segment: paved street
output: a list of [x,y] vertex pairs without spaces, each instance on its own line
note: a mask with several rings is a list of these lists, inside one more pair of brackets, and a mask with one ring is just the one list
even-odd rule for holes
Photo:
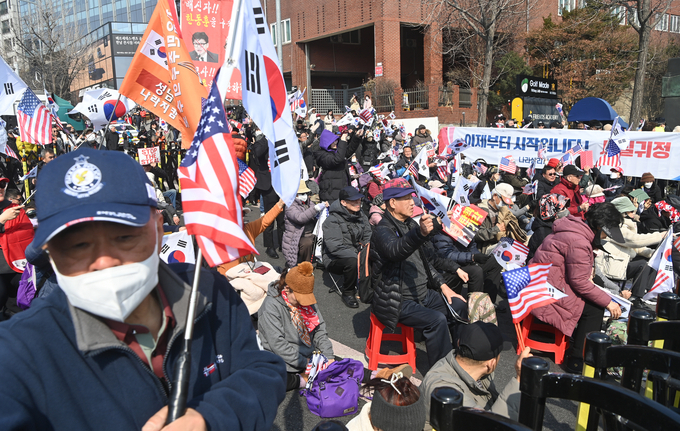
[[[370,307],[362,302],[358,309],[347,308],[341,301],[337,294],[329,292],[329,287],[333,285],[329,275],[320,269],[315,269],[315,294],[322,314],[326,322],[329,335],[333,342],[336,355],[344,357],[351,357],[366,363],[364,352],[366,340],[369,332],[369,319]],[[295,391],[288,393],[280,407],[273,430],[286,431],[309,431],[322,419],[310,413],[306,405],[306,400]],[[514,365],[516,361],[516,338],[509,311],[504,313],[499,313],[499,324],[506,340],[506,348],[502,353],[495,377],[497,387],[503,388],[510,379],[515,377]],[[568,401],[548,400],[544,424],[546,430],[561,431],[574,430],[576,404]],[[429,368],[424,342],[417,342],[417,371],[414,375],[414,382],[418,385]],[[283,266],[285,262],[281,251],[278,259],[271,259],[265,254],[261,236],[256,239],[256,247],[261,253],[260,260],[267,261],[274,265]],[[259,208],[251,207],[252,211],[243,221],[249,221],[259,217]],[[396,343],[384,343],[382,348],[389,347],[392,352],[399,352],[400,346]],[[554,365],[548,356],[551,365],[551,371],[561,372],[560,367]],[[345,423],[352,419],[353,415],[337,419]],[[359,409],[365,403],[361,399]],[[334,276],[338,282],[340,276]]]

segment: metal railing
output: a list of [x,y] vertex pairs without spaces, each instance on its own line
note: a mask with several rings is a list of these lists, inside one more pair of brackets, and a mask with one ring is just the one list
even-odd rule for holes
[[459,88],[459,107],[462,108],[471,108],[472,106],[472,90],[463,88]]
[[372,101],[374,109],[378,112],[390,112],[394,111],[395,107],[395,97],[394,90],[385,92],[372,94]]
[[345,106],[350,106],[350,101],[353,94],[356,94],[359,102],[361,105],[363,100],[364,91],[363,87],[355,87],[357,88],[343,89],[311,89],[311,97],[310,108],[315,108],[318,115],[324,114],[329,110],[333,110],[335,114],[343,114],[345,111]]
[[425,86],[421,87],[408,89],[404,89],[403,106],[404,110],[428,109],[429,105],[428,100],[428,88]]
[[438,106],[454,107],[454,89],[450,87],[439,87]]

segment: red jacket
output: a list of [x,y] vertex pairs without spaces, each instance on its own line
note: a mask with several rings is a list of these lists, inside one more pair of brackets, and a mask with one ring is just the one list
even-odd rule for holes
[[[23,272],[26,265],[25,252],[26,247],[30,244],[34,236],[34,230],[31,222],[22,208],[19,214],[15,219],[7,221],[4,225],[4,233],[0,233],[0,246],[5,259],[10,267],[15,271],[19,273]],[[3,210],[3,212],[10,208],[18,206],[13,204]]]
[[566,178],[562,177],[559,184],[552,188],[551,193],[562,195],[570,199],[570,204],[569,208],[570,214],[584,219],[584,213],[580,211],[579,206],[583,203],[581,194],[580,193],[580,187],[566,180]]
[[576,216],[571,215],[553,222],[553,233],[547,236],[536,252],[530,263],[552,263],[548,277],[548,282],[568,296],[548,305],[532,310],[532,314],[540,320],[553,326],[569,337],[573,334],[584,307],[584,298],[597,305],[604,308],[611,302],[610,298],[607,294],[592,283],[591,278],[594,257],[591,243],[595,235],[586,222]]

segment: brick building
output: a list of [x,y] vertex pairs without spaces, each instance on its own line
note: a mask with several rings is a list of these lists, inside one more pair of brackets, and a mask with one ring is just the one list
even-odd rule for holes
[[[477,97],[475,89],[463,89],[456,86],[444,87],[444,64],[439,47],[438,33],[424,26],[430,11],[426,2],[415,0],[339,0],[328,2],[317,0],[281,0],[283,71],[287,86],[307,89],[305,96],[309,107],[316,107],[319,114],[331,109],[341,114],[354,93],[361,98],[367,82],[366,90],[371,92],[374,104],[380,113],[394,111],[398,118],[438,116],[441,124],[475,124],[477,120]],[[514,26],[519,32],[526,32],[542,26],[544,17],[551,15],[558,19],[561,9],[569,10],[582,6],[584,0],[562,0],[530,1],[531,9],[513,16]],[[671,9],[660,21],[656,37],[667,35],[673,37],[680,33],[680,1],[673,1]],[[275,34],[275,0],[264,0],[263,4],[272,34]]]
[[[476,102],[476,91],[454,87],[443,89],[442,56],[439,52],[436,36],[421,25],[427,18],[427,5],[415,0],[340,0],[329,2],[314,0],[282,1],[281,5],[284,76],[287,84],[307,89],[306,97],[308,106],[317,108],[319,113],[332,109],[341,114],[354,93],[361,99],[363,92],[362,84],[375,77],[377,67],[382,69],[382,75],[377,80],[377,87],[372,88],[373,103],[380,112],[394,111],[398,118],[438,116],[443,124],[472,124],[477,121]],[[267,0],[264,5],[271,30],[275,34],[275,0]],[[404,93],[408,93],[408,105],[404,105]],[[397,90],[384,89],[392,84]]]

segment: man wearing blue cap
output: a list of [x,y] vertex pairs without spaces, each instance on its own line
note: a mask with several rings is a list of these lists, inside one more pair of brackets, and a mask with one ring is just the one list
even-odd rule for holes
[[170,378],[181,349],[194,268],[186,264],[168,266],[159,260],[158,252],[162,243],[162,218],[156,212],[157,197],[141,166],[125,154],[82,149],[56,159],[42,169],[36,194],[38,226],[31,248],[46,250],[60,287],[44,299],[35,300],[30,309],[0,324],[0,419],[3,429],[107,430],[136,429],[151,430],[208,429],[269,429],[284,394],[285,368],[280,358],[259,349],[246,307],[224,278],[206,270],[201,276],[192,350],[187,414],[164,429],[168,399],[173,383]]
[[423,331],[430,366],[446,355],[452,350],[450,334],[455,336],[458,319],[467,318],[467,305],[465,299],[447,286],[442,276],[435,268],[446,266],[454,273],[459,266],[453,260],[437,258],[430,240],[442,228],[430,214],[423,214],[418,224],[412,219],[414,204],[412,196],[415,191],[405,179],[397,178],[387,182],[383,191],[383,199],[386,204],[386,210],[382,220],[376,227],[371,240],[371,256],[373,272],[379,270],[381,279],[375,286],[371,312],[386,326],[395,330],[397,322]]

